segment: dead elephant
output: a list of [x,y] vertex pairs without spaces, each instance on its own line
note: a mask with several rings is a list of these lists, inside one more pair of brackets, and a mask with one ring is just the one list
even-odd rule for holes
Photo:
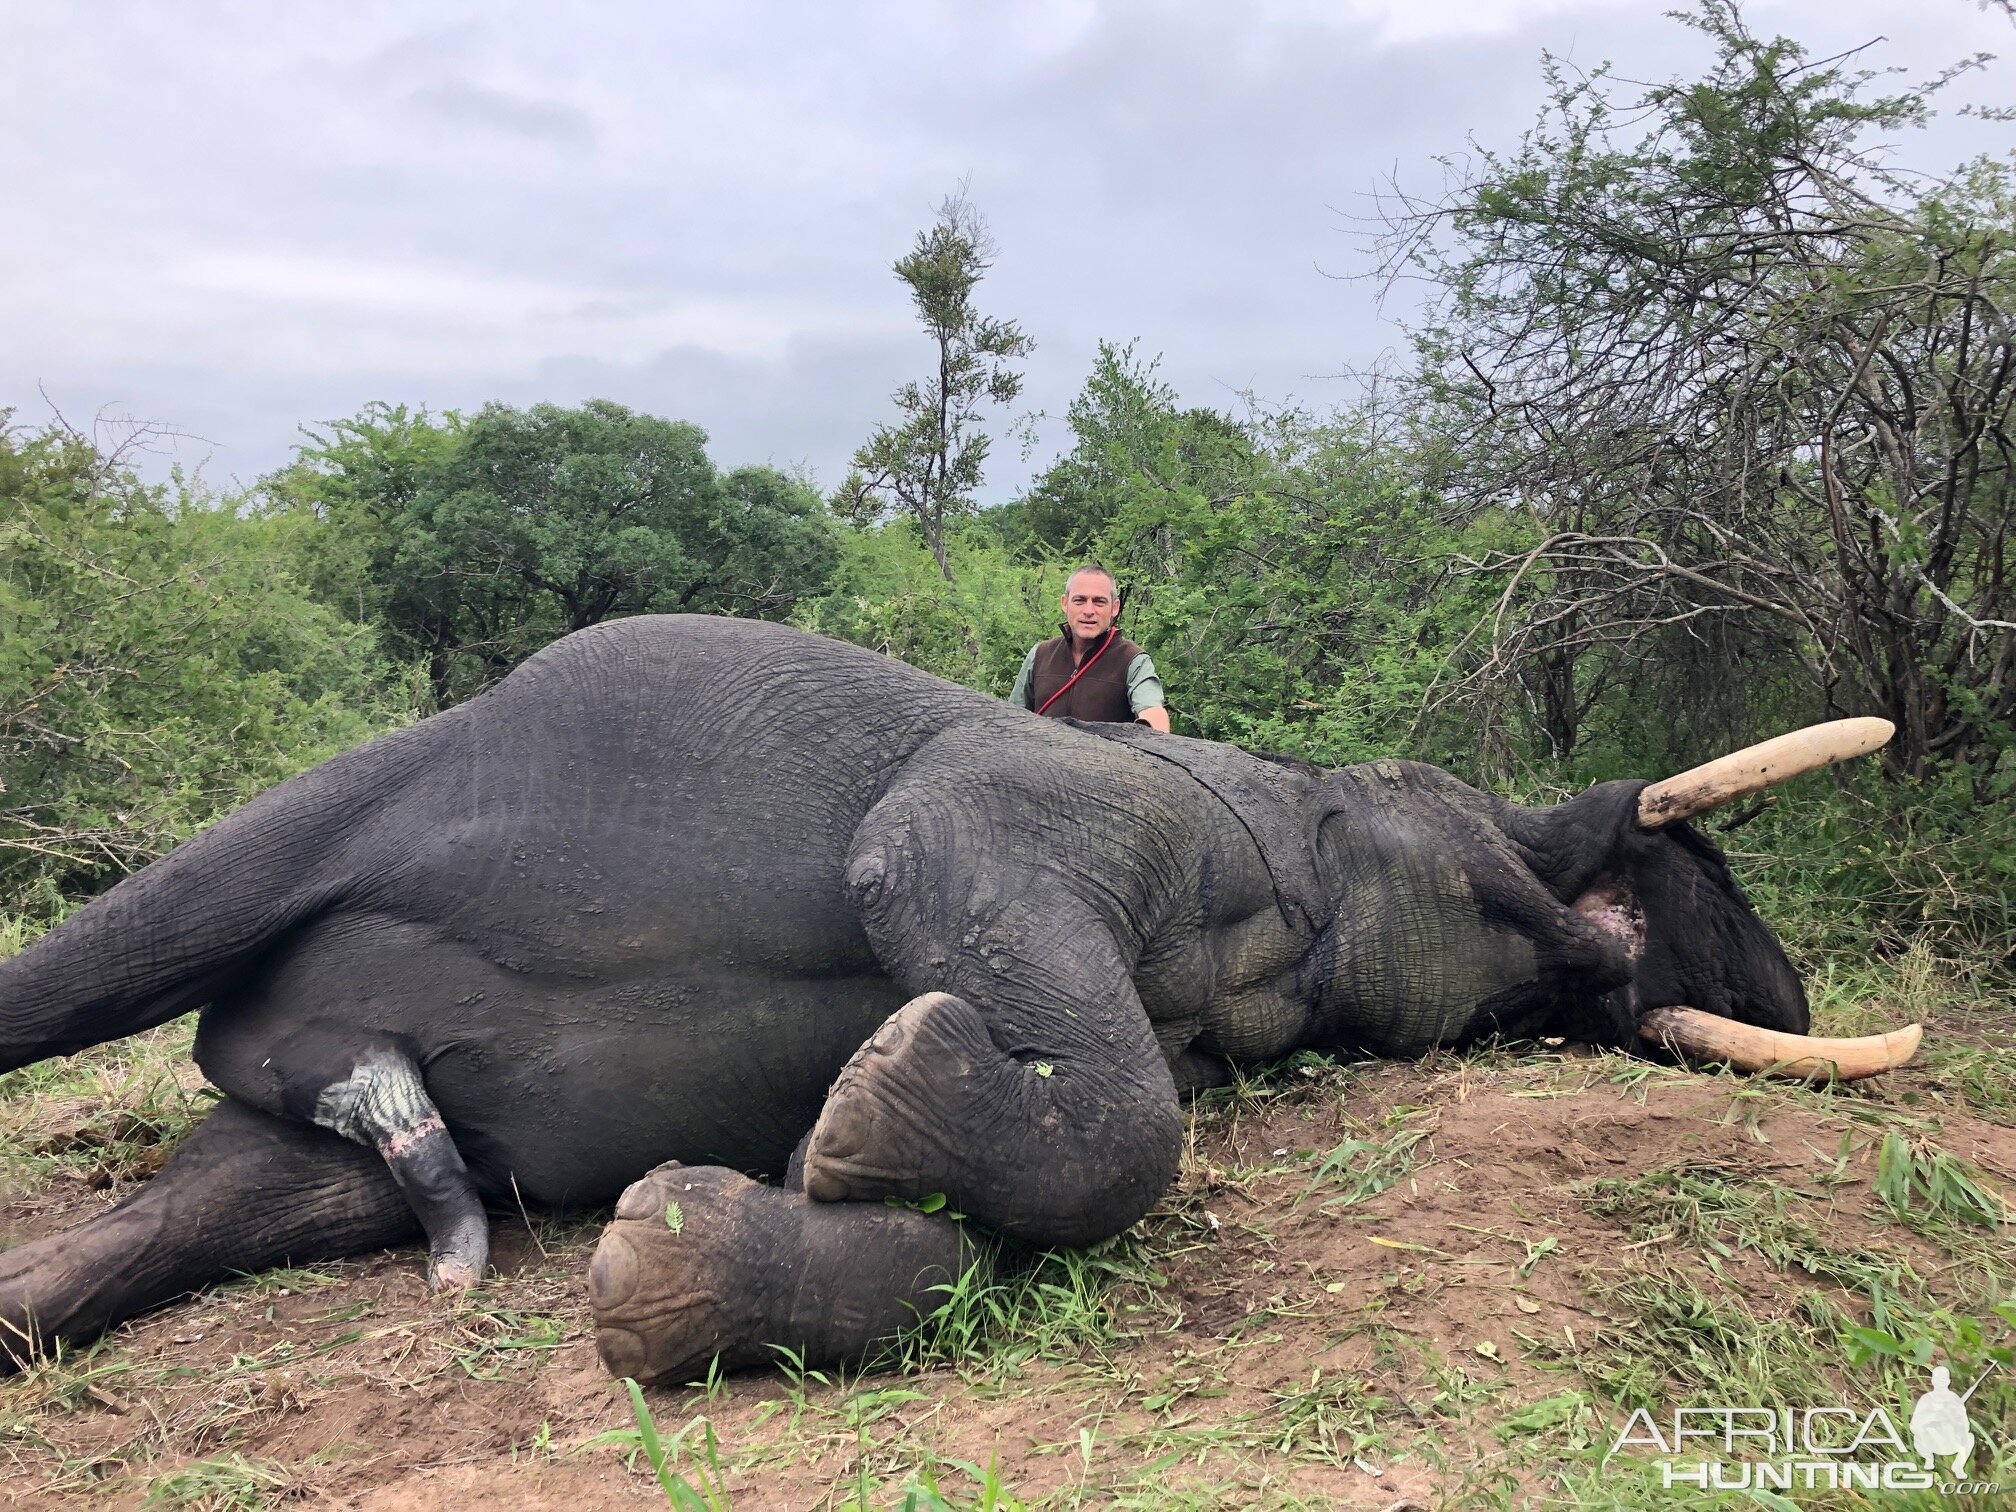
[[0,1069],[72,1052],[202,1008],[195,1057],[225,1099],[137,1196],[71,1231],[0,1256],[0,1328],[18,1357],[239,1272],[335,1257],[427,1235],[436,1285],[472,1285],[487,1264],[486,1200],[569,1208],[624,1199],[590,1277],[605,1362],[646,1378],[763,1360],[781,1343],[814,1360],[854,1357],[908,1319],[960,1260],[957,1224],[883,1200],[942,1196],[975,1223],[1043,1244],[1084,1245],[1127,1228],[1158,1198],[1178,1166],[1179,1092],[1306,1046],[1405,1056],[1490,1035],[1556,1035],[1633,1047],[1650,1025],[1736,1037],[1703,1047],[1755,1064],[1801,1056],[1859,1074],[1909,1052],[1885,1040],[1809,1046],[1804,992],[1778,945],[1686,813],[1734,790],[1726,775],[1604,784],[1549,810],[1511,806],[1417,763],[1384,762],[1333,772],[1127,727],[1064,727],[863,650],[762,623],[668,616],[610,623],[555,643],[483,697],[354,750],[271,790],[0,964]]

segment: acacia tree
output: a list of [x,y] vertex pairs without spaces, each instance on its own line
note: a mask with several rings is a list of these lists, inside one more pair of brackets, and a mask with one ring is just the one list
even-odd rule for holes
[[881,426],[853,455],[852,469],[833,499],[836,512],[865,523],[894,508],[915,520],[946,582],[953,580],[945,543],[948,519],[972,512],[991,441],[980,425],[983,406],[1011,404],[1021,391],[1022,377],[1010,364],[1034,349],[1016,322],[981,316],[973,305],[973,290],[992,264],[995,250],[985,222],[960,192],[944,199],[931,226],[919,234],[911,252],[893,264],[896,275],[908,288],[919,317],[936,350],[936,369],[924,380],[905,383],[892,397],[901,419]]
[[1714,41],[1718,59],[1706,77],[1619,99],[1604,71],[1574,77],[1549,59],[1552,107],[1512,156],[1485,153],[1468,182],[1441,203],[1395,202],[1384,239],[1387,272],[1426,271],[1444,295],[1419,341],[1426,391],[1463,459],[1457,494],[1471,509],[1509,512],[1526,539],[1468,562],[1502,586],[1468,688],[1518,687],[1559,753],[1573,747],[1593,702],[1609,691],[1665,692],[1669,708],[1730,701],[1729,681],[1796,666],[1808,705],[1827,713],[1882,713],[1898,723],[1891,770],[1922,774],[1941,760],[1971,761],[1985,774],[2016,726],[2016,580],[2008,554],[2016,503],[2016,199],[2007,165],[1983,161],[1933,183],[1891,173],[1868,139],[1927,118],[1930,94],[1960,72],[1881,98],[1840,59],[1811,64],[1794,41],[1753,37],[1734,5],[1708,0],[1688,22]]

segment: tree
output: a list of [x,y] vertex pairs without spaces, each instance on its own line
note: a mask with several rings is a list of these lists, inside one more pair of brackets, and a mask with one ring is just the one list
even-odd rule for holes
[[692,424],[643,415],[606,400],[575,408],[487,406],[470,420],[430,429],[398,409],[376,407],[307,448],[275,496],[311,502],[334,527],[321,546],[339,562],[329,581],[369,583],[358,595],[403,651],[425,657],[438,705],[487,686],[549,640],[612,617],[643,612],[711,612],[783,619],[801,598],[823,590],[838,560],[833,527],[815,490],[767,467],[747,467],[721,477],[705,454],[705,434]]
[[[1443,650],[1455,637],[1447,622],[1476,612],[1475,593],[1441,584],[1444,561],[1458,539],[1427,508],[1426,457],[1393,439],[1393,423],[1370,409],[1332,417],[1256,410],[1243,419],[1186,406],[1133,347],[1102,343],[1086,383],[1067,411],[1074,445],[1035,481],[1025,498],[1000,510],[1002,537],[1032,554],[1097,559],[1115,571],[1128,601],[1123,624],[1157,659],[1183,732],[1336,762],[1390,754],[1409,729]],[[1441,731],[1415,730],[1408,744],[1412,755],[1442,755]]]
[[234,499],[214,499],[191,487],[143,486],[125,465],[120,447],[104,447],[60,424],[35,434],[11,429],[0,411],[0,837],[0,914],[58,918],[66,906],[110,885],[264,788],[408,716],[414,689],[379,653],[373,633],[317,601],[289,576],[273,522],[243,517]]
[[1577,77],[1549,59],[1552,107],[1512,156],[1485,153],[1470,180],[1443,203],[1394,205],[1384,244],[1387,271],[1425,270],[1444,292],[1419,340],[1425,393],[1461,458],[1456,492],[1471,511],[1506,511],[1524,540],[1470,560],[1502,593],[1471,687],[1521,687],[1558,754],[1572,750],[1595,703],[1614,693],[1742,723],[1759,699],[1783,699],[1790,671],[1799,701],[1814,713],[1882,713],[1898,723],[1891,770],[1920,776],[1942,761],[1973,762],[1985,774],[2016,737],[2016,571],[2008,556],[2016,490],[2016,201],[2007,164],[1979,162],[1939,182],[1888,171],[1868,137],[1925,120],[1932,92],[1953,77],[1880,98],[1839,60],[1811,64],[1794,41],[1753,37],[1733,4],[1706,0],[1689,22],[1712,40],[1718,56],[1709,74],[1618,100],[1604,71]]
[[852,458],[852,470],[833,499],[836,512],[865,523],[893,506],[914,518],[946,582],[953,579],[945,542],[948,519],[972,513],[991,439],[979,426],[983,404],[1008,405],[1019,395],[1022,379],[1009,364],[1034,348],[1015,322],[980,316],[972,304],[973,289],[991,266],[995,251],[984,220],[960,193],[943,200],[933,224],[918,235],[912,251],[893,265],[897,277],[908,287],[921,322],[936,347],[936,370],[922,382],[908,382],[892,396],[902,418],[894,425],[881,425]]
[[387,623],[390,593],[381,562],[389,524],[413,509],[419,496],[462,443],[463,416],[451,410],[435,418],[427,410],[373,401],[353,417],[328,422],[319,429],[301,427],[308,443],[298,448],[296,462],[261,482],[263,513],[295,524],[293,565],[296,575],[322,599],[359,623]]
[[1141,360],[1134,346],[1100,342],[1091,375],[1065,412],[1074,445],[1033,482],[1025,496],[1000,510],[1002,533],[1013,544],[1083,558],[1138,491],[1194,486],[1216,495],[1241,486],[1254,467],[1254,438],[1235,421],[1210,409],[1181,407],[1174,391],[1156,376],[1160,359]]

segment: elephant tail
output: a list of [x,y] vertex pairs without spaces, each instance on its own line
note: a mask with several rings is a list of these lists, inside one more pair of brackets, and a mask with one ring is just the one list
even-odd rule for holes
[[409,787],[413,776],[435,757],[455,720],[444,715],[368,742],[271,789],[90,903],[12,959],[0,960],[0,1072],[138,1033],[211,1001],[245,977],[275,940],[327,910],[351,889],[350,867],[360,829]]

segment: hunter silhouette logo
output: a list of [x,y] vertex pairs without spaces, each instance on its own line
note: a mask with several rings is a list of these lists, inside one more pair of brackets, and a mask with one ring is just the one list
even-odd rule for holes
[[1933,1468],[1935,1459],[1951,1456],[1952,1473],[1956,1478],[1963,1476],[1974,1442],[1968,1419],[1965,1402],[1996,1367],[1992,1361],[1967,1391],[1956,1395],[1950,1388],[1950,1371],[1944,1364],[1931,1371],[1932,1388],[1917,1399],[1910,1420],[1913,1447],[1928,1469]]

